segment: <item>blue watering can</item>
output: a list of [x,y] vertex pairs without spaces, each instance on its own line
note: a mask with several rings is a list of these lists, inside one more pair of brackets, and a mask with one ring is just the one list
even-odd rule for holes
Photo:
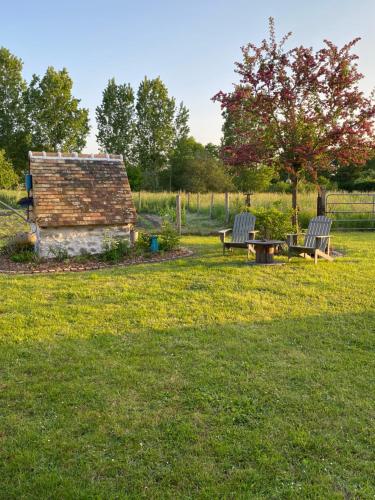
[[158,252],[159,250],[158,236],[157,235],[153,235],[152,237],[151,235],[151,239],[150,248],[151,252]]

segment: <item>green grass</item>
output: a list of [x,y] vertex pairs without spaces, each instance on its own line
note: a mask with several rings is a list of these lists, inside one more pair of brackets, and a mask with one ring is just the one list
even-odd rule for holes
[[[0,201],[2,201],[6,203],[14,208],[20,208],[17,204],[18,200],[23,197],[26,196],[26,192],[21,190],[4,190],[0,189]],[[0,205],[0,210],[4,210],[4,207]]]
[[186,237],[182,243],[195,248],[197,255],[187,260],[78,274],[0,277],[0,498],[35,498],[260,498],[375,498],[374,375],[375,304],[373,295],[375,234],[334,235],[334,245],[347,253],[333,263],[314,264],[297,258],[284,267],[249,267],[242,252],[223,258],[217,237]]

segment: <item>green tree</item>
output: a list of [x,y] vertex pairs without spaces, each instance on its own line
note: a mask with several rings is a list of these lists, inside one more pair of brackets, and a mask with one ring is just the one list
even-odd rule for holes
[[101,105],[96,108],[96,116],[98,131],[96,136],[98,143],[107,153],[122,154],[127,165],[134,163],[135,116],[134,92],[130,84],[116,84],[115,79],[108,80],[108,86],[104,89]]
[[18,172],[22,172],[26,168],[27,162],[27,155],[28,145],[27,136],[25,132],[25,120],[24,95],[26,88],[26,83],[22,76],[23,63],[20,59],[10,53],[8,49],[2,47],[0,50],[0,148],[5,150],[7,157],[10,158]]
[[159,77],[150,81],[146,76],[138,88],[136,109],[137,113],[137,135],[136,139],[137,155],[143,178],[143,187],[150,189],[159,189],[159,184],[160,174],[169,168],[168,162],[175,138],[175,125],[174,121],[175,109],[175,98],[169,97],[167,88]]
[[0,189],[11,189],[17,186],[19,182],[18,176],[14,170],[11,161],[8,160],[6,156],[5,150],[0,149]]
[[163,187],[173,190],[185,189],[184,183],[186,176],[186,172],[188,161],[193,159],[200,155],[203,156],[205,152],[204,146],[196,141],[193,137],[188,137],[179,140],[176,145],[171,154],[170,161],[170,178],[168,182],[163,182]]
[[175,143],[179,143],[178,142],[189,137],[190,130],[188,122],[189,120],[189,111],[187,107],[181,102],[175,116]]
[[219,159],[220,159],[220,147],[210,142],[205,145],[205,149],[208,154],[214,158]]
[[135,109],[135,99],[134,92],[130,84],[116,84],[115,79],[108,80],[108,86],[104,89],[101,105],[96,108],[96,117],[98,129],[97,140],[100,147],[109,153],[122,154],[124,159],[129,180],[132,189],[137,190],[141,188],[141,172],[136,160],[135,137],[136,132]]
[[73,83],[66,69],[57,72],[53,67],[49,67],[42,78],[36,75],[33,76],[26,93],[26,107],[28,118],[28,125],[33,149],[42,150],[81,151],[85,146],[90,127],[89,126],[88,109],[79,107],[80,100],[72,96],[72,87]]
[[181,188],[190,192],[214,192],[231,191],[234,187],[223,163],[206,154],[203,155],[198,155],[192,159],[188,159],[184,164],[185,167],[181,176]]
[[176,190],[181,189],[192,192],[223,191],[233,189],[233,185],[225,167],[221,161],[214,157],[206,148],[192,137],[180,140],[171,157],[172,183],[172,189]]
[[252,193],[266,191],[269,187],[272,180],[275,176],[275,169],[271,167],[263,165],[258,165],[250,169],[246,168],[239,171],[238,175],[234,178],[234,182],[238,190],[248,193]]

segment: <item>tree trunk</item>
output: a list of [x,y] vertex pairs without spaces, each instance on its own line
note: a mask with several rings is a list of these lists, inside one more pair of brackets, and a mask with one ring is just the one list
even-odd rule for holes
[[296,233],[298,233],[299,229],[298,222],[298,178],[293,176],[292,181],[292,207],[293,211],[292,218],[292,224]]
[[246,193],[246,207],[251,207],[251,193]]

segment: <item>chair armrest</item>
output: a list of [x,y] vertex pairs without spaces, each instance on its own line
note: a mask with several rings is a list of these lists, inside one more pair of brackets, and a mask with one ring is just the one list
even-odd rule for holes
[[306,231],[301,231],[297,233],[288,233],[286,236],[286,242],[288,246],[292,246],[295,244],[297,244],[298,237],[306,234]]
[[260,231],[257,230],[253,230],[248,232],[249,240],[251,240],[255,239],[255,235]]
[[286,235],[286,242],[288,246],[292,246],[297,243],[298,236],[302,234],[300,233],[290,233]]
[[232,228],[228,228],[228,229],[219,230],[218,232],[220,239],[220,240],[223,244],[225,241],[226,234],[232,231]]
[[315,248],[319,248],[318,247],[321,241],[322,240],[326,239],[329,243],[331,236],[329,235],[314,235],[316,241],[315,242]]

